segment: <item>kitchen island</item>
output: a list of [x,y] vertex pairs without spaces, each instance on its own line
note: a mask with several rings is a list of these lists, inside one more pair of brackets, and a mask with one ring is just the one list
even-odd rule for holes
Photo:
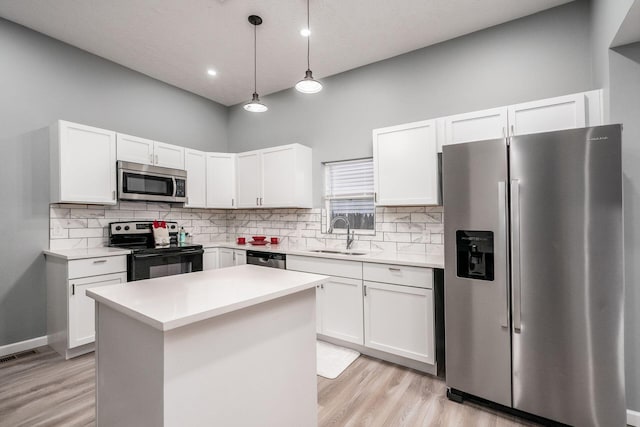
[[317,408],[315,304],[315,287],[327,280],[326,276],[244,265],[230,268],[165,277],[88,290],[87,295],[96,300],[96,417],[98,425],[188,426],[313,426],[317,424]]

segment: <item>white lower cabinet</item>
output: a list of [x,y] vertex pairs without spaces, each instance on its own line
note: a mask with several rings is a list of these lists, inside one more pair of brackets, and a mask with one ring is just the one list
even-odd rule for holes
[[226,248],[218,248],[218,268],[222,268],[246,264],[246,250],[237,250]]
[[86,295],[86,290],[103,286],[119,284],[126,282],[126,272],[69,280],[69,307],[68,311],[69,321],[69,325],[68,348],[74,348],[86,344],[91,343],[95,341],[95,301]]
[[337,277],[332,277],[329,281],[322,284],[316,293],[317,297],[317,332],[321,334],[357,344],[363,345],[363,329],[362,280]]
[[[385,353],[435,366],[435,323],[433,293],[433,270],[429,268],[373,263],[289,255],[287,259],[287,269],[331,276],[329,280],[316,288],[316,330],[319,335],[339,340],[347,346],[352,343],[356,349],[366,353],[367,348],[378,351],[373,356],[383,358]],[[402,359],[393,359],[389,356],[390,360],[400,364]],[[351,277],[336,277],[336,273]]]
[[243,265],[247,263],[246,252],[245,250],[234,250],[234,265]]
[[94,300],[86,296],[86,290],[92,288],[125,283],[127,279],[127,268],[126,255],[122,255],[72,260],[46,255],[47,306],[47,333],[50,346],[64,357],[68,359],[94,350],[95,332],[95,304]]
[[203,256],[203,271],[205,271],[219,268],[218,260],[219,254],[219,248],[205,248]]
[[364,345],[371,348],[430,364],[435,364],[433,301],[433,290],[399,285],[364,281]]

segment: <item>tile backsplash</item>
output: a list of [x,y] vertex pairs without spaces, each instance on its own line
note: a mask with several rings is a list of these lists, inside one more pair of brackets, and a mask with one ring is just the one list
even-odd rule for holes
[[[108,224],[115,221],[160,219],[176,221],[194,236],[194,242],[222,241],[242,236],[262,235],[280,237],[285,244],[335,248],[344,246],[345,234],[326,234],[326,215],[324,209],[260,209],[240,210],[196,209],[177,207],[163,203],[141,202],[122,202],[114,206],[55,204],[50,205],[50,249],[68,249],[107,246]],[[443,207],[377,207],[375,234],[367,235],[356,235],[353,249],[422,252],[443,255]]]

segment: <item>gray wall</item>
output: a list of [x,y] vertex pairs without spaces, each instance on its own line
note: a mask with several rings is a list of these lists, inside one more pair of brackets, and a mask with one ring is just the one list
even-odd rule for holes
[[605,121],[608,122],[610,118],[610,91],[609,60],[608,55],[611,44],[634,0],[591,0],[591,47],[593,80],[596,87],[604,89],[605,107],[604,109]]
[[[270,109],[266,113],[252,114],[245,112],[240,105],[231,108],[228,127],[230,149],[235,152],[281,144],[298,142],[314,148],[314,176],[321,176],[320,161],[372,156],[371,130],[375,128],[577,92],[594,88],[590,74],[589,3],[576,2],[489,29],[324,79],[325,89],[316,95],[303,95],[292,89],[263,97]],[[314,179],[314,206],[320,206],[322,191],[321,179]]]
[[611,118],[612,122],[624,124],[623,137],[623,177],[625,244],[625,280],[626,284],[625,307],[625,347],[627,398],[627,404],[629,408],[640,411],[640,336],[637,329],[640,324],[640,266],[637,262],[640,258],[640,167],[640,124],[638,120],[640,116],[640,42],[610,51],[610,84]]
[[0,158],[0,218],[2,222],[2,244],[0,248],[0,346],[44,335],[46,330],[44,263],[41,250],[48,247],[49,214],[48,205],[48,158],[46,126],[59,118],[203,150],[227,151],[227,108],[193,94],[183,91],[0,18]]
[[640,323],[640,266],[637,261],[640,256],[640,180],[640,125],[637,120],[640,115],[640,49],[637,44],[627,46],[614,50],[609,49],[628,12],[637,0],[592,0],[591,24],[592,30],[591,37],[594,84],[605,89],[605,119],[613,123],[623,123],[623,178],[625,253],[625,349],[627,400],[627,407],[640,412],[640,368],[638,364],[640,357],[640,336],[637,331]]

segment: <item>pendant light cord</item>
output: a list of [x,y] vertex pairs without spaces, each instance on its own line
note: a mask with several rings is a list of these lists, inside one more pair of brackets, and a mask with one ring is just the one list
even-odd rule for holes
[[257,30],[257,26],[258,25],[254,24],[254,93],[257,93],[257,35],[256,37]]
[[311,35],[310,29],[309,6],[310,0],[307,0],[307,29],[309,33],[307,40],[308,47],[307,52],[307,60],[308,66],[307,68],[309,71],[310,67],[310,33]]

